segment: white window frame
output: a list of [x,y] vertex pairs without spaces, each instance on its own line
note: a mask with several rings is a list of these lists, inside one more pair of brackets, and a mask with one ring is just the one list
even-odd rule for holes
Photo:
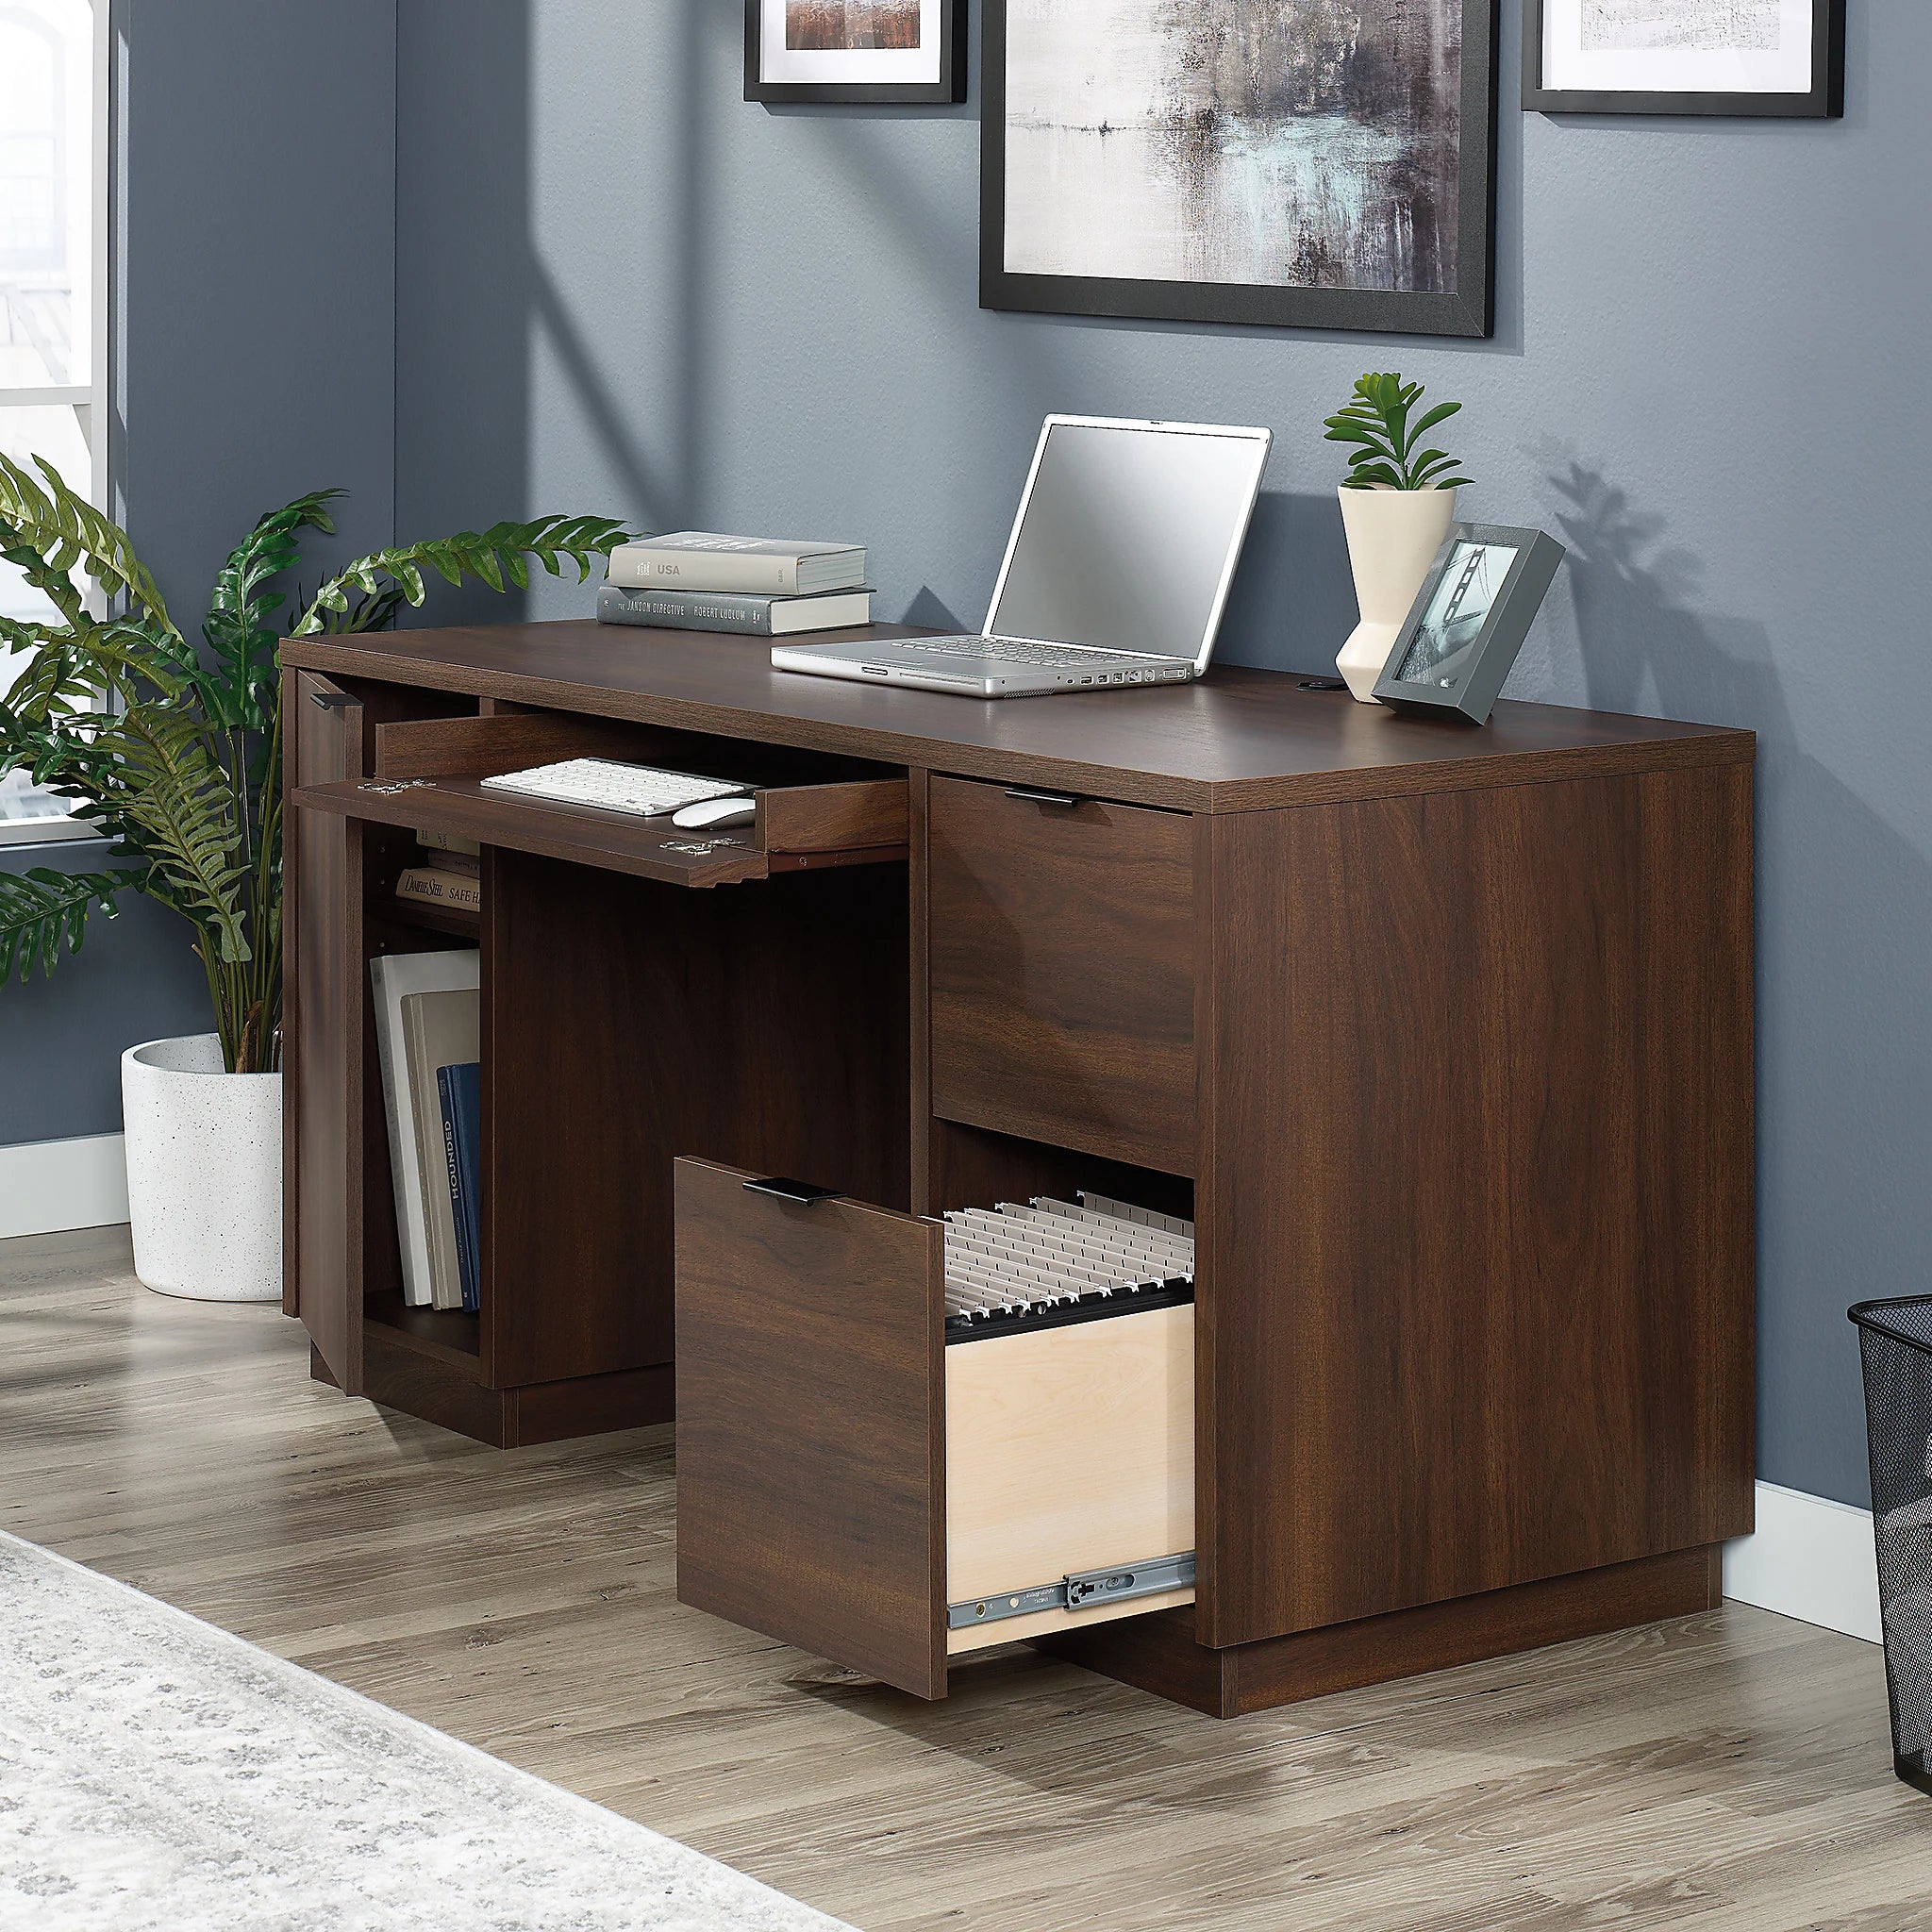
[[[91,366],[87,384],[51,384],[0,389],[0,407],[66,406],[75,408],[90,457],[87,496],[94,507],[110,512],[109,427],[111,417],[109,378],[110,269],[112,251],[110,184],[113,153],[112,122],[114,48],[112,0],[90,0],[93,14],[91,58],[91,83],[92,101],[91,183],[92,226],[91,237]],[[0,847],[67,841],[99,836],[90,824],[65,817],[23,821],[0,820]]]

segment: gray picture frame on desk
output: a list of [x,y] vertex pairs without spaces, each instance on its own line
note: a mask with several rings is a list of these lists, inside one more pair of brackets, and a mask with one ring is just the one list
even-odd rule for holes
[[[1374,698],[1397,709],[1458,718],[1477,725],[1485,724],[1565,555],[1565,547],[1544,532],[1530,528],[1457,522],[1439,549],[1374,687]],[[1469,616],[1458,619],[1456,608],[1463,591],[1441,599],[1458,562],[1464,565],[1465,585],[1484,570],[1504,569],[1502,577],[1475,593],[1482,599]],[[1453,676],[1415,676],[1417,668],[1430,673],[1453,667]],[[1458,621],[1466,627],[1459,648],[1453,634]],[[1418,661],[1432,646],[1441,654],[1431,661]]]
[[[980,307],[991,309],[1087,316],[1481,338],[1493,333],[1497,52],[1496,0],[1460,0],[1457,175],[1452,219],[1455,237],[1455,285],[1442,291],[1228,280],[1174,280],[1023,271],[1008,267],[1009,45],[1007,0],[982,0],[981,242]],[[1108,0],[1087,0],[1103,39]],[[1069,131],[1102,136],[1124,132],[1103,125]]]
[[[966,101],[969,57],[967,39],[969,0],[934,0],[939,19],[937,76],[929,82],[839,80],[814,81],[768,80],[764,75],[764,0],[745,0],[744,99],[747,103],[821,105],[957,105]],[[864,49],[847,58],[862,58]]]
[[1557,0],[1524,0],[1523,105],[1524,111],[1582,115],[1670,116],[1714,118],[1838,119],[1844,113],[1845,38],[1845,0],[1811,0],[1810,87],[1805,92],[1709,92],[1661,90],[1579,90],[1545,86],[1544,77],[1551,11]]

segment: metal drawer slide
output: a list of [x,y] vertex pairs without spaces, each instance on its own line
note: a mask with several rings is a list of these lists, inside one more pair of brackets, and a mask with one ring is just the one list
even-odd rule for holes
[[947,1605],[947,1628],[955,1630],[1047,1610],[1075,1612],[1128,1599],[1164,1592],[1195,1583],[1196,1558],[1191,1551],[1104,1569],[1069,1574],[1057,1582],[1017,1591]]

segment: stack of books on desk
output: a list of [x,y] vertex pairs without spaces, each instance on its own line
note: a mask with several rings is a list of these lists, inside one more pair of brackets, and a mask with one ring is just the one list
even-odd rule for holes
[[480,852],[477,843],[453,835],[418,832],[419,858],[402,871],[395,887],[397,899],[408,902],[480,912]]
[[744,538],[710,532],[681,532],[620,545],[609,554],[607,583],[599,591],[597,615],[599,622],[777,636],[861,625],[871,622],[870,590],[864,584],[868,558],[862,545]]

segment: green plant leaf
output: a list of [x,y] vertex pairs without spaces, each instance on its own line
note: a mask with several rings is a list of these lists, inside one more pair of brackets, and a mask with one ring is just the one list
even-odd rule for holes
[[560,575],[559,558],[575,563],[579,582],[589,577],[591,558],[605,555],[629,536],[622,524],[606,518],[551,516],[523,524],[499,523],[484,532],[463,531],[447,538],[378,551],[358,559],[322,587],[291,633],[308,636],[326,628],[328,612],[344,613],[352,586],[370,597],[382,594],[385,578],[412,606],[420,606],[425,597],[425,566],[455,586],[470,575],[500,592],[507,581],[520,589],[528,583],[525,558],[536,557],[553,575]]
[[69,954],[79,951],[88,919],[96,908],[109,918],[117,914],[116,894],[134,880],[135,874],[107,873],[68,874],[36,867],[22,874],[0,874],[0,985],[16,975],[26,981],[36,962],[49,974],[63,946]]
[[1405,383],[1398,373],[1368,373],[1357,378],[1353,397],[1337,415],[1324,420],[1325,440],[1359,445],[1350,457],[1351,470],[1343,487],[1363,488],[1380,484],[1406,491],[1434,486],[1429,480],[1450,458],[1435,448],[1412,455],[1428,429],[1460,410],[1459,402],[1436,404],[1411,422],[1410,417],[1425,392],[1423,383]]
[[287,600],[269,584],[299,560],[299,533],[307,526],[330,534],[335,526],[326,506],[343,492],[332,490],[309,493],[258,518],[247,538],[231,553],[216,577],[203,632],[214,662],[208,667],[193,664],[191,674],[210,718],[225,729],[265,731],[275,702],[277,637],[266,621]]
[[158,588],[135,554],[125,532],[71,490],[48,459],[35,458],[42,481],[38,482],[11,459],[0,455],[0,527],[36,553],[45,573],[67,587],[64,598],[50,582],[36,585],[53,596],[63,616],[73,622],[78,600],[69,573],[76,562],[111,596],[126,591],[162,630],[176,634]]

